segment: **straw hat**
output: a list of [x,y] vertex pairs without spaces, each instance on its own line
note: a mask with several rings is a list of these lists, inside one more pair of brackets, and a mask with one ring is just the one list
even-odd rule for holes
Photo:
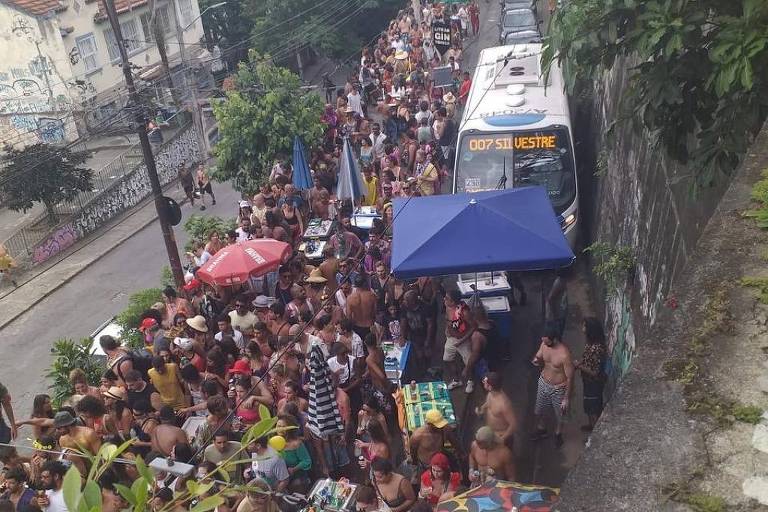
[[111,386],[108,390],[103,392],[102,395],[109,398],[114,399],[112,400],[126,401],[127,397],[127,393],[123,388],[116,386]]
[[443,100],[445,103],[452,104],[456,102],[456,98],[450,91],[443,96]]
[[208,329],[205,318],[201,315],[198,315],[194,317],[186,320],[186,324],[190,327],[196,331],[201,332],[208,332]]
[[327,279],[323,276],[319,269],[315,269],[310,272],[309,276],[306,280],[306,282],[314,284],[317,283],[326,283]]

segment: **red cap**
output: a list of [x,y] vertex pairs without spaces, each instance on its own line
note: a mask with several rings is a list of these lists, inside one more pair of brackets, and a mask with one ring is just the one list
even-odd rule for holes
[[230,371],[231,374],[251,375],[251,370],[250,366],[248,362],[243,360],[237,360],[234,364]]
[[430,466],[437,466],[441,468],[446,471],[450,471],[450,462],[447,456],[440,452],[436,452],[432,457],[430,461]]
[[193,278],[185,285],[183,287],[184,290],[190,292],[188,291],[193,291],[197,289],[201,286],[201,282],[197,279]]
[[139,331],[143,332],[148,329],[157,325],[157,321],[153,318],[150,317],[143,319],[140,325],[139,330]]

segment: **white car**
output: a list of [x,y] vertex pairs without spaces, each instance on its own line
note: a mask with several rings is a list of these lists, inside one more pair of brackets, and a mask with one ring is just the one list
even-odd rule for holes
[[106,355],[99,344],[99,340],[102,335],[109,335],[119,340],[122,334],[122,327],[115,322],[115,318],[114,316],[100,325],[91,335],[93,342],[91,348],[91,354],[96,357],[106,359]]

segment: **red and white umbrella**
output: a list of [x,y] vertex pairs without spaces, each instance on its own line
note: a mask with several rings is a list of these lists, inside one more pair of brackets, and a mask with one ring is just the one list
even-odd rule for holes
[[291,257],[292,252],[290,244],[271,239],[256,239],[233,245],[226,246],[210,258],[196,273],[197,278],[210,285],[229,286],[246,282],[251,277],[257,277],[276,270]]

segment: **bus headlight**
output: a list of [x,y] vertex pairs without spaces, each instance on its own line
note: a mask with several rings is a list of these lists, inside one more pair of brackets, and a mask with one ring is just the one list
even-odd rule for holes
[[561,223],[561,227],[564,232],[566,230],[575,223],[577,219],[577,212],[573,212],[564,218]]

